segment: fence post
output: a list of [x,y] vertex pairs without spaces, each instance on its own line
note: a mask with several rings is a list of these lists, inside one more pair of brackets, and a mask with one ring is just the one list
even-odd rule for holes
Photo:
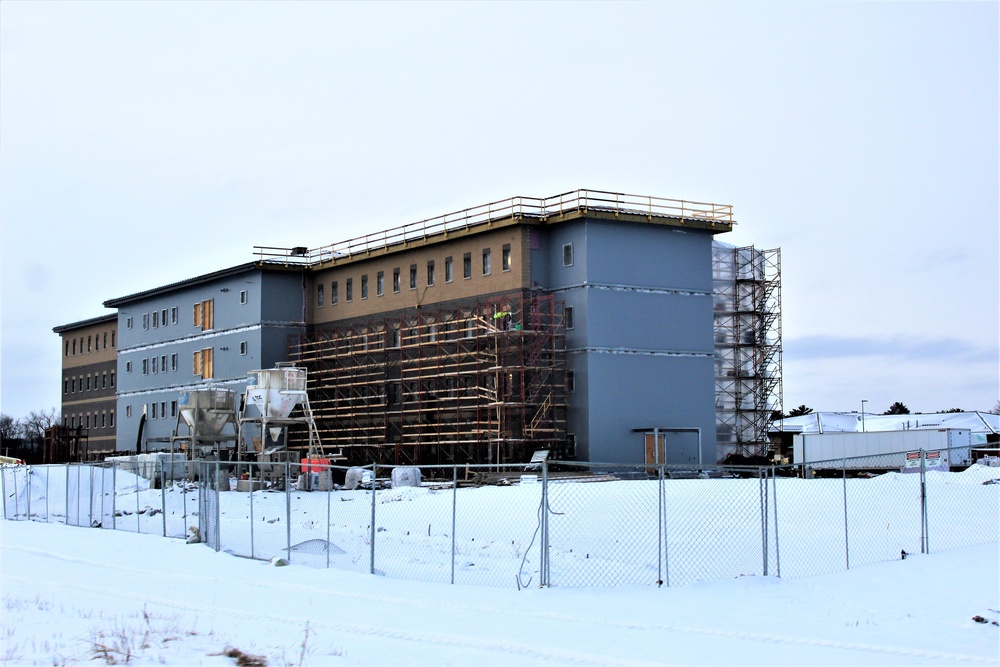
[[372,496],[370,531],[370,574],[375,574],[375,542],[376,528],[375,524],[376,518],[376,491],[377,463],[373,462],[372,467],[371,492]]
[[921,505],[920,509],[921,517],[921,554],[929,553],[927,505],[925,468],[925,450],[921,448],[919,451],[920,455],[920,487]]
[[771,475],[773,502],[772,504],[773,508],[775,545],[777,577],[781,578],[780,542],[779,537],[778,511],[777,504],[776,470],[773,466],[770,470]]
[[70,464],[68,462],[66,465],[65,484],[65,492],[66,500],[64,516],[64,524],[69,525],[69,479]]
[[453,465],[453,491],[452,526],[451,534],[452,538],[451,553],[451,584],[455,584],[455,567],[456,545],[457,509],[457,465]]
[[764,478],[764,470],[758,467],[759,500],[760,504],[761,532],[762,544],[762,576],[768,576],[768,515],[766,482]]
[[290,493],[291,487],[291,460],[286,461],[286,481],[285,485],[286,491],[286,560],[291,563],[290,551],[291,545],[291,497]]
[[112,530],[117,530],[117,512],[116,508],[117,502],[117,486],[116,482],[117,470],[117,464],[112,461],[112,505],[111,509],[112,517]]
[[250,526],[250,558],[255,559],[255,536],[254,523],[253,500],[253,465],[251,461],[248,465],[250,472],[249,514]]
[[18,481],[17,468],[13,468],[12,473],[13,482],[14,488],[13,499],[14,497],[14,520],[18,520],[19,509],[18,486]]
[[669,528],[666,495],[666,484],[667,478],[665,470],[665,464],[661,463],[659,474],[660,476],[660,493],[662,500],[663,511],[661,517],[663,529],[664,576],[664,583],[668,588],[670,585],[670,567],[669,534]]
[[213,479],[215,480],[214,491],[215,503],[215,524],[213,527],[213,531],[215,539],[216,551],[221,551],[221,494],[219,480],[221,472],[221,467],[220,463],[217,459],[215,462],[215,474]]
[[850,570],[849,541],[848,514],[847,492],[846,477],[846,459],[842,459],[842,466],[843,494],[844,517],[845,539],[845,549],[846,569]]
[[548,499],[548,463],[547,458],[542,460],[542,489],[541,510],[540,571],[540,587],[546,587],[550,585],[550,576],[548,518],[549,520],[548,512],[549,508]]
[[332,478],[332,466],[328,464],[326,468],[328,478],[330,482],[327,489],[327,504],[326,527],[326,568],[329,569],[330,565],[330,555],[331,511]]
[[[167,537],[166,504],[165,488],[167,483],[164,463],[163,459],[159,459],[159,475],[161,487],[161,512],[163,519],[163,537]],[[171,460],[171,474],[173,471],[173,466]],[[103,487],[103,474],[102,476],[102,489]]]

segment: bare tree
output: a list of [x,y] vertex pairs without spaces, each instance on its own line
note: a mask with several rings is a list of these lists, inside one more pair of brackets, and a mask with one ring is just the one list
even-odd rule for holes
[[49,410],[33,411],[24,419],[23,428],[25,438],[41,441],[44,437],[45,430],[50,427],[60,423],[60,414],[56,408],[52,408]]
[[20,439],[21,435],[22,427],[20,420],[15,419],[8,415],[4,414],[0,414],[0,439],[4,442]]

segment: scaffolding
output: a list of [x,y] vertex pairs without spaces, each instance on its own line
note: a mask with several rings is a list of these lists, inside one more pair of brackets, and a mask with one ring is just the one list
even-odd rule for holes
[[717,443],[719,461],[730,455],[753,457],[767,457],[770,446],[768,428],[773,413],[782,409],[782,356],[780,278],[780,249],[762,250],[752,247],[734,247],[716,241],[713,245],[713,295],[714,311]]
[[[472,306],[428,312],[423,309],[395,318],[372,318],[349,325],[317,331],[296,340],[291,347],[291,360],[309,370],[309,392],[320,436],[326,445],[340,448],[351,464],[379,463],[401,465],[527,462],[536,449],[548,449],[567,457],[565,367],[565,341],[562,303],[547,295],[527,292],[489,298]],[[306,443],[295,441],[289,446],[302,448]]]

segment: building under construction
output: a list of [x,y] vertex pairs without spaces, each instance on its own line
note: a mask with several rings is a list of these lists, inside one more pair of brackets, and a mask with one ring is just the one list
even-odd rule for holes
[[770,444],[768,433],[772,414],[781,411],[782,380],[781,310],[780,287],[780,249],[762,250],[752,247],[737,247],[715,241],[713,249],[714,309],[716,366],[716,400],[717,434],[720,461],[730,455],[749,457],[767,457]]
[[118,449],[133,449],[143,419],[147,442],[171,437],[182,394],[214,386],[245,394],[249,372],[287,362],[306,369],[312,430],[288,429],[288,446],[306,452],[317,447],[342,454],[351,464],[523,463],[537,450],[548,449],[554,458],[613,463],[712,464],[729,451],[755,453],[766,439],[766,420],[781,389],[777,251],[713,252],[713,237],[733,229],[732,206],[580,189],[548,198],[512,197],[320,247],[255,247],[255,261],[105,302],[118,310],[117,391]]
[[322,444],[343,454],[352,463],[420,464],[526,461],[536,449],[547,449],[560,458],[573,457],[566,447],[565,338],[562,304],[551,295],[529,294],[490,298],[473,307],[420,312],[391,319],[371,319],[343,327],[326,328],[294,342],[290,359],[310,372],[308,389]]

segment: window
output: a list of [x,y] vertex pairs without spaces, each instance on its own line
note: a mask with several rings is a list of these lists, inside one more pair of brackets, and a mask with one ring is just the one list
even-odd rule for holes
[[77,342],[75,338],[74,338],[72,342],[72,347],[73,355],[75,356],[76,354]]
[[126,417],[129,418],[131,417],[132,410],[131,409],[131,405],[126,405]]
[[246,341],[241,341],[240,344],[240,354],[242,355],[246,355],[248,350],[248,345]]
[[102,384],[101,388],[103,389],[107,388],[107,382],[108,376],[106,372],[105,372],[103,373],[102,374]]
[[240,304],[246,304],[247,302],[247,291],[245,290],[241,290],[240,295]]
[[131,317],[127,317],[126,320],[126,328],[128,329],[132,329],[133,327],[133,318]]
[[111,388],[115,388],[115,383],[116,373],[115,371],[111,371],[110,374],[110,384]]
[[158,328],[159,324],[159,312],[157,311],[153,311],[152,316],[152,324],[153,328]]
[[411,263],[409,273],[409,289],[414,290],[417,286],[417,265]]
[[331,284],[331,292],[330,301],[331,305],[336,305],[338,302],[338,281],[333,281]]
[[452,282],[453,278],[453,264],[452,257],[445,257],[444,264],[445,279],[446,283]]
[[69,356],[70,344],[68,340],[66,340],[65,343],[65,347],[64,356],[68,357]]
[[568,267],[574,265],[573,243],[563,244],[563,265]]
[[166,402],[164,401],[160,403],[160,417],[162,418],[166,418]]
[[158,373],[158,368],[157,359],[156,357],[152,357],[151,362],[152,369],[152,373],[154,374]]
[[86,389],[89,391],[91,388],[91,377],[88,375],[86,379]]
[[347,278],[345,286],[345,298],[347,302],[351,302],[353,298],[353,278]]
[[567,392],[571,393],[575,392],[575,372],[569,369],[566,373],[566,384]]
[[101,414],[101,428],[106,428],[107,424],[107,415],[104,411]]
[[204,379],[209,379],[213,377],[213,348],[206,348],[193,353],[193,373],[200,376]]
[[148,330],[149,328],[150,317],[148,313],[144,313],[143,316],[143,330]]
[[167,359],[166,355],[162,355],[160,359],[160,368],[161,372],[167,372]]
[[178,320],[178,311],[177,307],[172,307],[170,311],[171,313],[171,324],[177,324]]
[[400,289],[400,269],[396,267],[393,271],[393,293],[399,293]]
[[86,428],[89,429],[90,427],[90,416],[89,412],[86,416]]
[[114,428],[115,426],[115,412],[112,410],[109,414],[109,428]]
[[568,306],[564,308],[564,314],[566,329],[574,329],[574,318],[573,307]]
[[150,404],[150,408],[147,413],[148,414],[149,414],[151,419],[157,419],[156,403],[155,402]]
[[463,279],[470,279],[472,275],[471,253],[464,253],[463,260]]
[[103,337],[103,349],[107,349],[108,345],[108,332],[104,332]]
[[485,248],[482,252],[482,272],[484,276],[491,274],[491,252],[490,248]]
[[69,381],[68,379],[64,379],[64,394],[70,393],[69,392]]
[[130,361],[126,361],[126,372],[131,374],[132,370],[132,362]]
[[435,281],[435,265],[433,260],[427,261],[427,280],[426,282],[428,286],[433,286]]
[[88,353],[92,351],[92,336],[88,336],[87,339],[87,349]]
[[377,272],[376,289],[377,296],[383,296],[384,292],[384,272],[382,271]]
[[176,400],[172,400],[170,404],[170,416],[172,417],[176,417],[177,415],[177,402]]
[[361,278],[361,299],[368,299],[368,278],[367,274],[363,274]]
[[111,335],[111,347],[114,348],[116,344],[116,332],[112,330]]
[[510,244],[504,244],[502,247],[502,271],[507,272],[511,270],[511,248]]
[[142,374],[147,376],[148,372],[148,359],[144,358],[143,357],[142,364]]
[[194,305],[193,310],[193,325],[199,327],[203,330],[209,330],[214,328],[214,299],[208,299]]
[[167,326],[167,310],[163,309],[160,316],[161,322],[163,326]]
[[323,307],[324,303],[324,295],[325,285],[320,283],[317,287],[317,296],[316,294],[317,307]]

